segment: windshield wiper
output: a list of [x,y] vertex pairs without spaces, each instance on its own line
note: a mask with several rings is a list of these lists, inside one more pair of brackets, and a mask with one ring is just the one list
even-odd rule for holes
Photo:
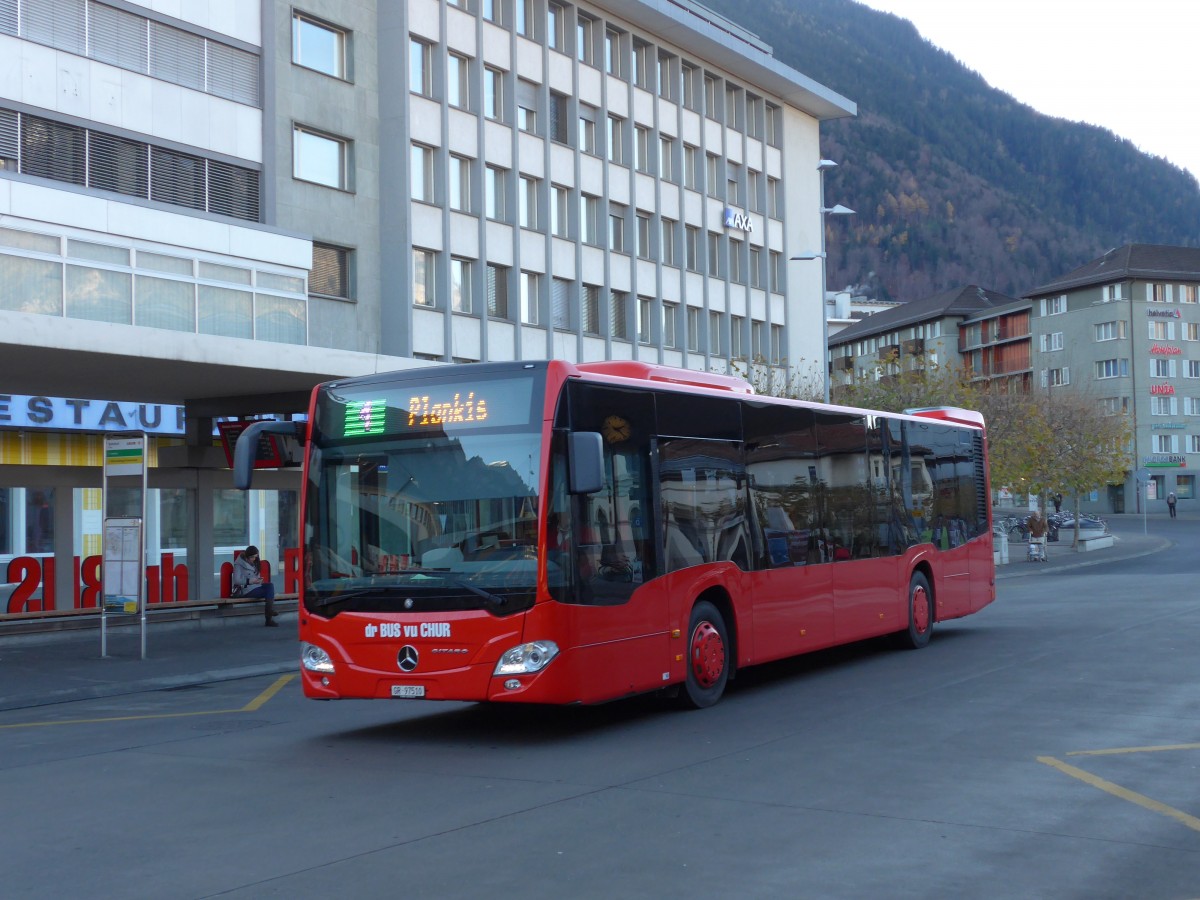
[[497,595],[471,584],[463,579],[446,570],[417,567],[411,567],[394,574],[406,574],[410,573],[436,576],[442,578],[459,587],[485,599],[496,606],[503,606],[508,601],[504,597]]
[[[411,567],[398,572],[389,574],[396,576],[410,574],[438,577],[457,587],[483,598],[496,607],[503,607],[507,602],[507,598],[490,592],[471,584],[448,571],[428,568]],[[340,593],[335,593],[314,603],[319,608],[325,608],[351,600],[386,592],[392,592],[402,589],[403,585],[398,582],[384,585],[376,585]]]
[[395,586],[389,586],[375,586],[344,592],[336,593],[322,599],[315,601],[315,605],[320,609],[347,601],[388,591],[395,590]]

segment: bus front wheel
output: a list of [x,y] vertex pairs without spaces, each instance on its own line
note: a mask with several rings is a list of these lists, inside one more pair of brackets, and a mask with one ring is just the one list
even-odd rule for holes
[[908,629],[900,634],[901,642],[904,647],[912,649],[921,649],[928,645],[932,633],[934,611],[931,591],[926,575],[916,571],[912,576],[908,592]]
[[728,680],[730,663],[729,658],[730,645],[724,620],[718,609],[707,601],[700,601],[694,607],[691,614],[689,625],[687,674],[685,688],[680,697],[686,707],[699,709],[711,706],[721,698]]

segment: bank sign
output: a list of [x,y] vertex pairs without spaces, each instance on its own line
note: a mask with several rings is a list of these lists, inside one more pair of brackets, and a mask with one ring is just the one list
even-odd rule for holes
[[1142,466],[1149,468],[1159,468],[1172,467],[1187,468],[1187,463],[1186,456],[1182,454],[1150,454],[1142,456]]
[[4,394],[0,394],[0,428],[7,428],[85,432],[140,431],[160,435],[184,435],[184,407],[173,405]]

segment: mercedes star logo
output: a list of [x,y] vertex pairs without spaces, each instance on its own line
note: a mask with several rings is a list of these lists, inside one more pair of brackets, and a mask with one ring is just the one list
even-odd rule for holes
[[406,645],[400,649],[398,656],[398,665],[401,670],[405,672],[412,672],[418,666],[419,656],[417,649],[411,645]]

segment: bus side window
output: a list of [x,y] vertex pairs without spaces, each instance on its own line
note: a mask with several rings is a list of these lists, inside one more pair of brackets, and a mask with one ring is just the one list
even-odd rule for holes
[[817,450],[812,411],[804,408],[775,406],[747,400],[743,405],[743,421],[745,432],[745,463],[749,475],[751,527],[757,531],[755,562],[757,568],[776,568],[802,565],[821,561],[816,516]]
[[733,442],[676,438],[661,440],[659,447],[659,473],[664,523],[664,539],[668,571],[723,560],[732,561],[744,570],[750,568],[750,540],[746,518],[745,488],[746,478],[739,445]]

